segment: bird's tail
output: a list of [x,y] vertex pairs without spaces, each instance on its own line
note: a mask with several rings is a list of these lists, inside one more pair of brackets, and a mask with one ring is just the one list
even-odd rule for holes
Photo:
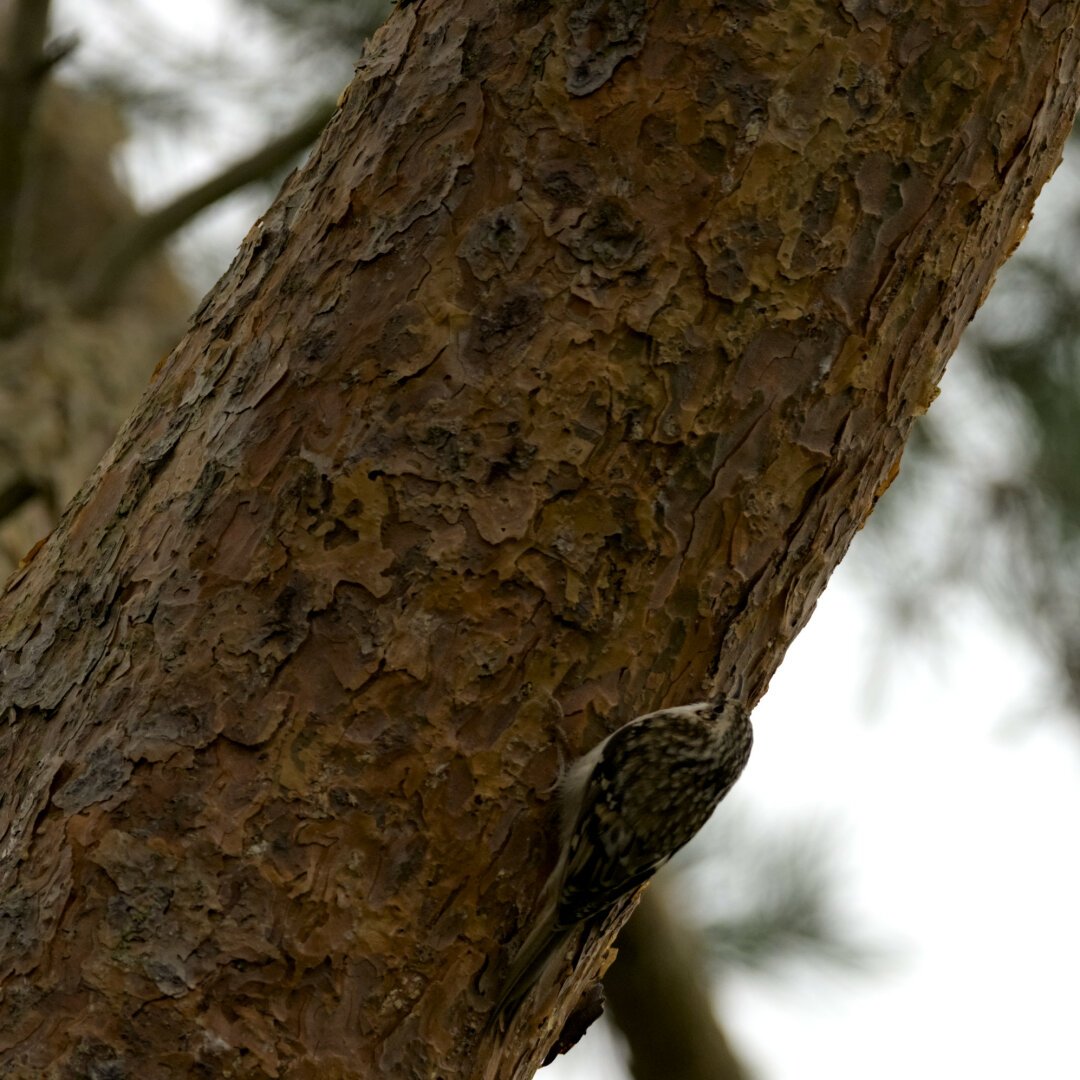
[[489,1023],[500,1023],[509,1017],[540,978],[551,958],[562,956],[574,928],[557,925],[550,919],[543,919],[536,925],[516,954],[507,973],[503,989],[489,1019]]

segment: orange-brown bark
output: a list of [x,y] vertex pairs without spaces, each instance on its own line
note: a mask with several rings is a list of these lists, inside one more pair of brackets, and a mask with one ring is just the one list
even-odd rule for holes
[[7,796],[1,805],[0,1061],[5,1075],[311,1077],[528,1077],[606,948],[592,941],[560,999],[531,1001],[499,1049],[478,1037],[513,940],[550,865],[553,827],[540,795],[555,777],[560,741],[574,754],[635,714],[743,681],[758,695],[898,462],[912,419],[930,404],[947,355],[1024,226],[1035,192],[1055,164],[1076,103],[1076,5],[906,3],[885,16],[869,4],[714,5],[702,2],[428,0],[400,7],[374,42],[320,146],[251,234],[103,463],[50,540],[9,584],[0,607],[0,709]]

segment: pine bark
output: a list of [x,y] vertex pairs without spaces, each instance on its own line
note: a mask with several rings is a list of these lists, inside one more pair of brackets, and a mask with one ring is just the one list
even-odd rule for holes
[[554,857],[549,789],[560,763],[638,713],[737,686],[756,700],[899,461],[913,419],[927,408],[958,337],[1026,224],[1035,193],[1056,164],[1077,104],[1077,4],[953,3],[735,5],[628,0],[403,2],[373,42],[320,145],[253,231],[53,536],[9,582],[0,605],[0,738],[7,776],[0,808],[0,1069],[6,1077],[529,1077],[600,965],[623,910],[586,941],[563,985],[531,999],[502,1039],[481,1032],[508,956]]

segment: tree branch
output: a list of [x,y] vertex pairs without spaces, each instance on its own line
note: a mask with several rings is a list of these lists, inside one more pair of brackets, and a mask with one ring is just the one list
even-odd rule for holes
[[33,497],[39,493],[40,489],[37,485],[23,476],[17,476],[0,489],[0,521],[10,516]]
[[19,314],[21,304],[16,281],[16,247],[22,207],[27,153],[34,109],[46,74],[65,52],[59,52],[50,57],[45,47],[49,13],[49,0],[16,0],[0,72],[0,336],[7,334],[21,321]]
[[629,1043],[634,1080],[658,1080],[676,1075],[681,1080],[745,1080],[746,1074],[727,1041],[709,1000],[707,978],[700,962],[704,949],[693,942],[692,935],[672,914],[664,899],[664,887],[654,882],[617,940],[618,956],[605,976],[604,987],[612,1018]]
[[72,306],[78,313],[91,314],[110,304],[134,269],[166,240],[203,210],[243,187],[265,177],[297,155],[317,137],[333,113],[335,105],[322,101],[291,130],[266,144],[246,158],[228,167],[216,176],[181,194],[164,206],[124,224],[103,244],[98,256],[88,264],[73,289]]

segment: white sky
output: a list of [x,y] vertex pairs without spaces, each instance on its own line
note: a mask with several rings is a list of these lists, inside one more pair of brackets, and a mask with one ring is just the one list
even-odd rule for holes
[[[855,934],[891,947],[891,963],[869,975],[840,975],[811,967],[786,980],[734,976],[717,995],[728,1034],[760,1080],[909,1080],[913,1077],[1066,1080],[1080,1076],[1077,1006],[1080,1001],[1080,886],[1076,834],[1080,813],[1080,722],[1065,716],[1037,715],[1041,672],[1027,645],[973,604],[954,613],[949,654],[896,650],[886,671],[873,671],[883,658],[870,647],[874,618],[853,574],[840,570],[755,715],[757,738],[751,766],[726,805],[775,824],[823,819],[837,828],[843,909],[851,914]],[[222,125],[195,132],[183,146],[143,137],[124,160],[144,202],[153,203],[259,142],[268,120],[248,115],[254,138],[245,146],[243,113],[228,107]],[[83,62],[124,45],[117,23],[148,7],[139,0],[59,0],[60,27],[81,29]],[[208,49],[266,49],[254,30],[239,34],[218,0],[186,0],[185,5],[150,3],[154,18],[172,19],[175,35],[199,35]],[[625,1076],[601,1031],[541,1075],[550,1080],[621,1080]],[[257,211],[217,214],[212,227],[217,248],[229,255]],[[879,713],[867,716],[867,683],[887,688]]]

